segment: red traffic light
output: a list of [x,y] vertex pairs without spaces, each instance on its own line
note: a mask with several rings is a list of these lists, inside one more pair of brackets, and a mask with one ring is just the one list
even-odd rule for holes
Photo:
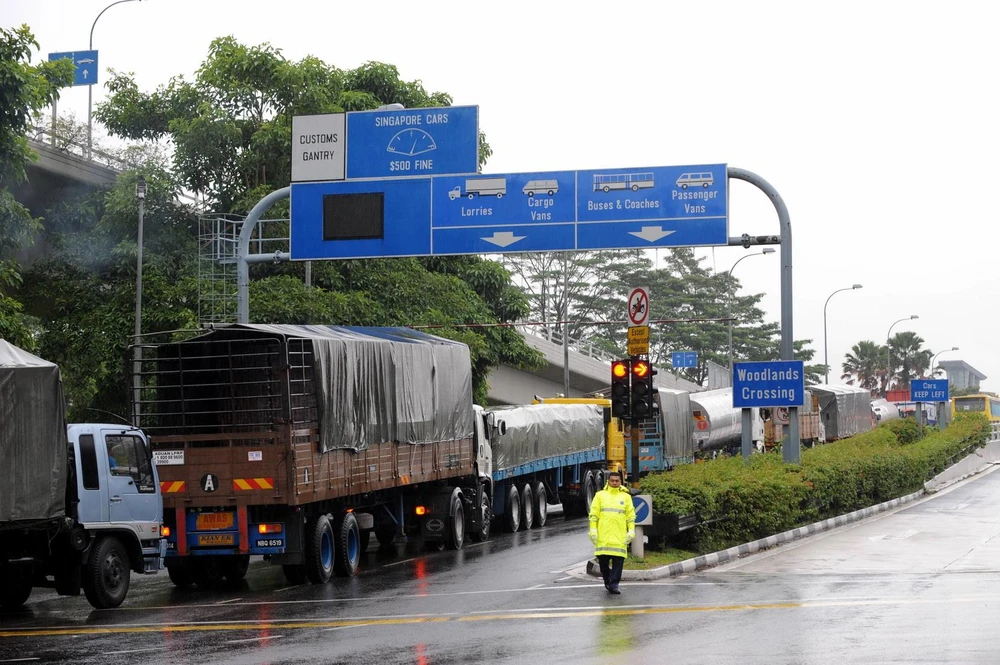
[[648,364],[644,361],[636,361],[632,363],[631,370],[634,375],[638,378],[645,378],[649,374],[650,368]]
[[621,379],[627,377],[629,371],[627,362],[617,361],[612,364],[612,374],[613,378]]

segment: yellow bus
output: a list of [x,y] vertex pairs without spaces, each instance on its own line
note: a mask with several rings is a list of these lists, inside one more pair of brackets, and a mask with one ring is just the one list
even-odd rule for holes
[[953,419],[957,414],[968,413],[978,413],[983,415],[992,421],[1000,421],[1000,400],[997,396],[986,394],[976,394],[952,398],[951,403],[951,410]]

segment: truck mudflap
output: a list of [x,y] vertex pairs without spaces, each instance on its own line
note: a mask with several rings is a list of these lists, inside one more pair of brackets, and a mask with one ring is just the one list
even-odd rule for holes
[[167,557],[188,556],[272,555],[285,553],[287,545],[286,531],[284,522],[263,522],[249,521],[246,507],[206,509],[175,508],[175,523],[166,540],[166,553]]

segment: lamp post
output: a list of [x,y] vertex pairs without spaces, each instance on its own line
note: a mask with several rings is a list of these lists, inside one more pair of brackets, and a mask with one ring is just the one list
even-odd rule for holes
[[144,176],[138,175],[136,181],[136,197],[138,201],[137,267],[134,335],[133,339],[134,347],[133,382],[133,398],[134,426],[139,427],[141,410],[140,406],[142,349],[141,344],[142,288],[143,229],[144,203],[146,192],[146,182]]
[[931,376],[934,377],[934,364],[937,357],[943,353],[951,351],[956,351],[960,349],[957,346],[950,349],[946,349],[935,354],[934,355],[931,362],[930,367]]
[[824,364],[827,368],[825,376],[825,383],[828,384],[829,372],[827,341],[827,305],[834,294],[848,290],[854,290],[863,288],[862,284],[853,284],[852,287],[847,287],[836,290],[828,296],[824,305],[824,358]]
[[889,328],[887,332],[887,367],[886,388],[886,392],[888,391],[891,383],[891,352],[890,337],[892,328],[897,324],[904,321],[917,319],[920,317],[914,314],[902,319],[895,321]]
[[[87,158],[91,158],[92,148],[92,93],[93,85],[88,85],[88,114],[87,137]],[[103,8],[95,19],[91,27],[88,50],[93,50],[93,34],[97,22],[103,13],[113,6],[127,2],[138,1],[142,0],[118,0]]]
[[744,256],[737,260],[729,270],[728,292],[728,316],[729,320],[728,333],[728,351],[729,369],[731,375],[733,368],[733,342],[732,335],[733,331],[732,314],[732,304],[733,294],[732,281],[733,271],[740,262],[745,259],[753,256],[771,254],[776,251],[770,247],[766,247],[759,252],[755,252]]

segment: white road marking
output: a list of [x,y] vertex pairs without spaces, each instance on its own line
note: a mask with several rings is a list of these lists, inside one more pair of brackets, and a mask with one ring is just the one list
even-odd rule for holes
[[266,636],[255,638],[232,640],[225,641],[224,643],[229,644],[266,641],[266,640],[279,639],[285,636],[282,635],[273,635],[269,636]]
[[236,602],[243,600],[242,598],[232,598],[234,599],[225,600],[217,602],[216,605],[220,605],[225,604]]

